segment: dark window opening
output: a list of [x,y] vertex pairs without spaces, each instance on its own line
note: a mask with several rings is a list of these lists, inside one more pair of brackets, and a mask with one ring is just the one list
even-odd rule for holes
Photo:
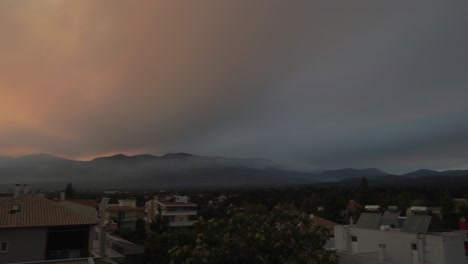
[[411,244],[412,250],[417,250],[417,244],[416,243],[413,243]]
[[89,228],[81,226],[77,226],[73,227],[53,228],[48,229],[47,247],[46,251],[47,251],[46,259],[55,259],[66,258],[73,257],[69,254],[73,254],[75,258],[77,253],[81,257],[87,257],[89,252],[88,253]]
[[357,242],[357,236],[351,236],[352,243],[353,242]]
[[119,211],[118,214],[118,218],[121,219],[125,219],[126,218],[126,214],[125,211]]
[[8,242],[4,241],[2,242],[0,242],[0,252],[7,252],[8,250]]

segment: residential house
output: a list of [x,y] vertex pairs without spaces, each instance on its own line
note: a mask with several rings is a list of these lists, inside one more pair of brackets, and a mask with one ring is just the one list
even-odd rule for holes
[[135,228],[135,224],[137,219],[137,214],[136,199],[120,199],[117,204],[108,204],[104,210],[104,219],[107,221],[116,219],[115,220],[119,222],[121,228]]
[[91,255],[95,226],[98,223],[95,218],[89,218],[76,213],[52,201],[33,193],[25,193],[20,195],[0,200],[0,263],[7,263],[50,260],[88,257]]
[[[409,215],[405,221],[402,228],[393,228],[388,225],[382,225],[383,220],[380,214],[376,213],[362,213],[356,225],[335,225],[335,248],[339,256],[341,264],[375,264],[379,263],[392,264],[414,264],[418,263],[435,264],[465,264],[466,260],[464,246],[465,238],[464,234],[457,232],[434,232],[428,231],[428,229],[432,216],[426,215]],[[393,221],[397,221],[397,215]]]
[[[81,214],[91,218],[98,219],[105,225],[105,244],[101,244],[100,237],[101,239],[101,228],[97,227],[95,231],[95,236],[93,242],[93,248],[92,253],[95,258],[104,256],[109,259],[117,263],[135,263],[134,258],[138,259],[144,252],[144,246],[133,243],[111,234],[118,229],[117,224],[108,219],[100,219],[100,209],[103,208],[105,214],[113,216],[113,211],[106,211],[106,202],[100,204],[96,199],[66,199],[59,204]],[[125,206],[131,206],[133,202],[126,200],[122,200],[119,205],[121,204],[120,210]],[[111,210],[117,206],[118,205],[111,205]],[[122,225],[128,223],[127,221],[122,221]]]
[[167,222],[170,227],[191,226],[195,223],[194,218],[197,214],[197,205],[190,202],[188,196],[184,196],[170,195],[164,194],[162,195],[155,195],[153,199],[147,202],[145,206],[147,211],[147,219],[151,222],[157,217],[163,217]]

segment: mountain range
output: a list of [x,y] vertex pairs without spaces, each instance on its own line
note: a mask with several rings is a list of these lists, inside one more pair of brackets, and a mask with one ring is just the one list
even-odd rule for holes
[[259,159],[234,159],[230,158],[201,156],[185,153],[170,153],[162,156],[157,156],[146,154],[130,156],[121,154],[105,157],[101,157],[88,161],[79,161],[62,158],[46,154],[35,154],[16,158],[0,156],[0,184],[7,185],[18,183],[38,184],[58,182],[70,182],[109,188],[159,189],[182,188],[201,188],[251,186],[272,186],[302,184],[321,184],[325,182],[331,182],[335,184],[353,185],[358,183],[361,177],[368,177],[375,185],[418,185],[421,181],[438,185],[442,177],[445,183],[450,182],[456,182],[460,179],[468,178],[468,170],[439,171],[425,170],[420,170],[401,175],[391,175],[375,168],[359,169],[350,168],[334,170],[323,170],[311,172],[302,172],[288,168],[269,160]]

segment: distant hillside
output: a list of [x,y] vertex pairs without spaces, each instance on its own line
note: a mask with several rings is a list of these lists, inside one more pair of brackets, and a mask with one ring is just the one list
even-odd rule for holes
[[462,180],[468,180],[468,171],[459,170],[445,171],[420,170],[402,175],[391,175],[375,168],[359,169],[350,168],[312,172],[303,172],[295,171],[269,160],[259,159],[234,159],[230,158],[201,156],[185,153],[169,153],[162,156],[157,156],[146,154],[130,156],[119,154],[106,157],[99,157],[89,161],[78,161],[66,159],[46,154],[35,154],[17,158],[5,157],[0,157],[0,184],[26,183],[31,184],[66,182],[80,183],[84,186],[103,186],[115,188],[194,188],[218,187],[253,186],[273,186],[293,184],[311,184],[327,182],[331,185],[338,185],[353,186],[359,184],[361,177],[367,177],[372,185],[393,186],[417,186],[427,184],[445,184],[460,185]]
[[423,169],[421,169],[416,171],[401,175],[403,176],[411,178],[416,178],[428,176],[461,176],[468,175],[468,170],[456,170],[438,171]]
[[271,161],[258,159],[231,159],[219,157],[210,157],[200,156],[184,153],[170,153],[160,157],[147,154],[131,156],[121,154],[105,157],[96,158],[90,161],[77,161],[65,159],[46,154],[37,154],[16,158],[5,157],[0,159],[0,184],[58,182],[91,182],[108,183],[112,186],[139,188],[177,188],[231,186],[274,185],[313,183],[319,180],[317,175],[288,170]]
[[365,177],[384,176],[389,175],[389,174],[382,171],[374,168],[363,169],[359,169],[345,168],[347,169],[331,170],[327,170],[320,173],[322,177],[323,181],[337,181],[342,180],[348,178],[361,177]]

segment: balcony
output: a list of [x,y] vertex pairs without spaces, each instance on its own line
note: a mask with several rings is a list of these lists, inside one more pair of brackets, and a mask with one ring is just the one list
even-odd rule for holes
[[191,226],[196,222],[194,221],[181,221],[179,222],[169,222],[169,226],[172,227],[190,226]]
[[193,210],[188,210],[186,211],[163,211],[160,213],[164,216],[180,216],[193,215],[197,215],[197,211]]
[[121,219],[121,221],[126,222],[133,222],[137,221],[137,218],[135,217],[128,217]]
[[73,249],[71,250],[61,250],[47,251],[46,254],[46,259],[49,260],[63,259],[78,258],[86,257],[87,255],[83,253],[83,250],[79,249]]

